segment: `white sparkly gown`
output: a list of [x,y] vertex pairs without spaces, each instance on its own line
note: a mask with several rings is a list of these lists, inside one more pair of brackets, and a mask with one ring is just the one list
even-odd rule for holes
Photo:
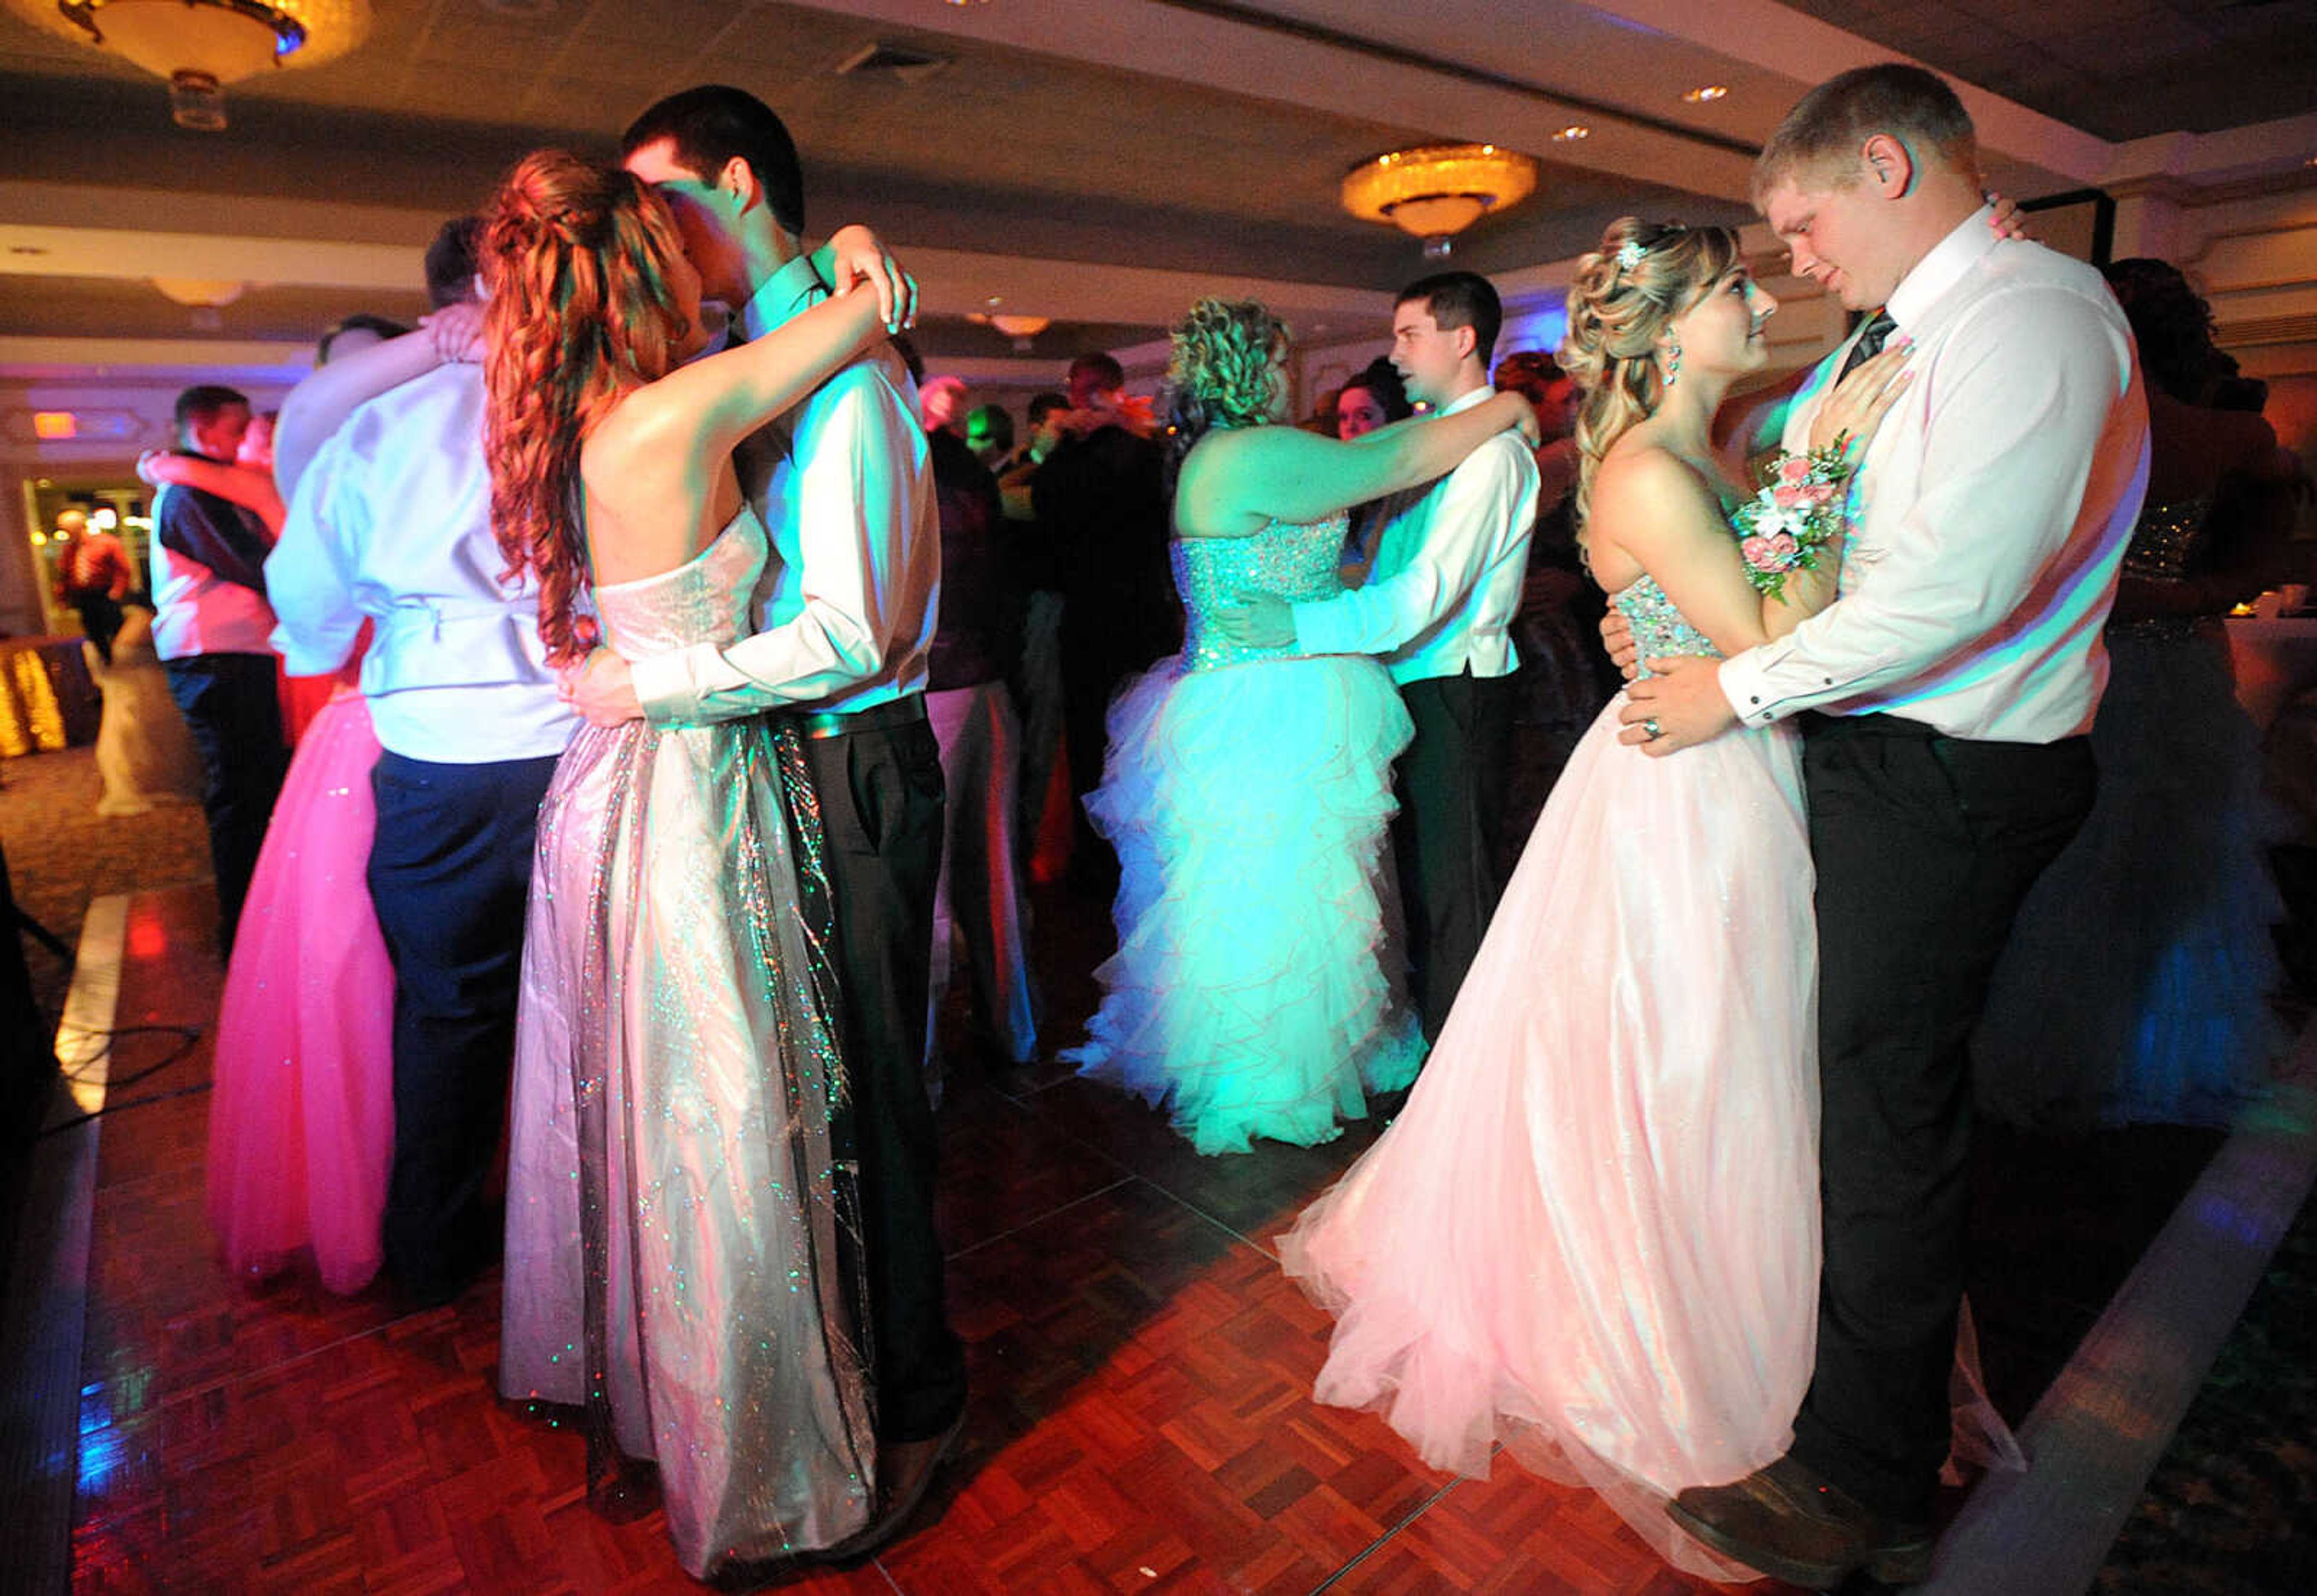
[[[1663,1556],[1708,1578],[1750,1577],[1679,1534],[1663,1507],[1680,1488],[1734,1481],[1783,1453],[1813,1363],[1819,1263],[1814,929],[1797,740],[1788,729],[1731,732],[1662,759],[1617,740],[1622,695],[1593,722],[1552,791],[1420,1080],[1391,1129],[1280,1239],[1283,1265],[1340,1319],[1315,1394],[1322,1403],[1378,1409],[1432,1466],[1484,1476],[1496,1441],[1542,1474],[1593,1487]],[[1616,596],[1645,658],[1715,653],[1646,577]]]
[[[512,1122],[500,1388],[506,1396],[588,1407],[593,1484],[620,1454],[657,1463],[670,1532],[684,1568],[702,1578],[828,1546],[863,1526],[874,1492],[873,1416],[862,1337],[859,1216],[845,1072],[836,1049],[828,894],[817,811],[795,733],[757,717],[701,728],[583,727],[562,758],[541,811],[524,955]],[[595,589],[609,645],[629,659],[742,634],[767,540],[746,508],[708,549],[672,572]]]
[[1295,656],[1286,650],[1236,648],[1212,632],[1214,611],[1257,590],[1303,602],[1341,591],[1337,566],[1347,523],[1341,516],[1316,524],[1274,523],[1249,537],[1178,539],[1171,553],[1187,621],[1184,651],[1130,683],[1111,710],[1105,780],[1087,801],[1095,826],[1117,848],[1123,874],[1114,912],[1120,949],[1096,972],[1105,993],[1083,1046],[1066,1054],[1085,1073],[1169,1107],[1175,1125],[1203,1153],[1248,1151],[1255,1137],[1309,1145],[1335,1137],[1342,1121],[1364,1116],[1366,1094],[1406,1087],[1422,1059],[1422,1040],[1400,990],[1396,938],[1389,933],[1391,765],[1412,735],[1409,720],[1386,670],[1368,656]]

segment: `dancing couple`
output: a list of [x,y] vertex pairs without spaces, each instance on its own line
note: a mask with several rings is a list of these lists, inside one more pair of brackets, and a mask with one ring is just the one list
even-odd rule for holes
[[1340,1318],[1317,1392],[1324,1402],[1375,1406],[1436,1466],[1481,1473],[1496,1441],[1543,1472],[1591,1484],[1672,1562],[1698,1574],[1832,1588],[1856,1571],[1900,1583],[1928,1573],[1933,1488],[1950,1444],[1970,1128],[1966,1042],[2018,902],[2089,808],[2094,775],[2084,739],[2107,672],[2099,634],[2145,478],[2146,408],[2124,318],[2090,268],[1998,233],[1981,197],[1971,122],[1947,86],[1917,68],[1887,65],[1842,75],[1803,100],[1758,164],[1755,198],[1803,273],[1870,319],[1813,373],[1788,413],[1772,485],[1749,496],[1716,461],[1709,427],[1732,381],[1767,363],[1760,323],[1771,309],[1727,231],[1618,221],[1579,265],[1561,362],[1582,383],[1580,507],[1588,558],[1642,654],[1644,673],[1588,732],[1552,794],[1420,1082],[1394,1126],[1282,1240],[1284,1263]]
[[[801,165],[779,118],[745,92],[713,86],[672,95],[631,128],[618,168],[547,150],[519,163],[491,204],[483,239],[494,521],[509,563],[538,582],[541,635],[584,717],[541,806],[518,1024],[500,1382],[505,1394],[586,1408],[591,1486],[619,1488],[629,1459],[654,1464],[678,1557],[697,1576],[738,1574],[803,1555],[861,1555],[900,1527],[963,1423],[963,1348],[947,1325],[932,1205],[935,1134],[920,1063],[944,787],[922,695],[938,596],[938,542],[926,450],[906,370],[882,340],[912,315],[914,289],[860,229],[804,254]],[[734,309],[727,346],[712,351],[702,300]]]

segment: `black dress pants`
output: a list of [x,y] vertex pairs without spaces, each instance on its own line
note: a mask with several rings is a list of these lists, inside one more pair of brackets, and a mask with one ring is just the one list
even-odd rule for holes
[[1481,678],[1463,675],[1406,683],[1400,692],[1414,725],[1413,739],[1394,767],[1394,785],[1399,805],[1391,830],[1407,926],[1412,988],[1426,1039],[1436,1039],[1486,931],[1504,885],[1496,870],[1505,814],[1515,695],[1513,677]]
[[1967,1048],[1992,971],[2026,892],[2082,824],[2097,784],[2088,739],[2045,746],[1952,740],[1901,718],[1875,716],[1805,720],[1805,778],[1817,876],[1824,1251],[1815,1372],[1796,1422],[1793,1456],[1873,1509],[1902,1521],[1927,1522],[1951,1429],[1948,1380],[1964,1280],[1972,1099]]
[[229,953],[255,863],[288,764],[273,655],[218,653],[190,656],[164,662],[171,691],[188,726],[204,769],[203,802],[219,906],[221,949]]
[[927,1439],[944,1432],[962,1411],[966,1385],[963,1349],[945,1316],[944,1251],[933,1219],[938,1140],[923,1070],[935,893],[940,867],[945,800],[937,740],[924,716],[872,709],[868,728],[807,738],[804,748],[821,809],[843,988],[842,1044],[852,1082],[870,1286],[880,1439],[891,1444]]
[[497,1256],[502,1245],[501,1221],[483,1197],[505,1121],[537,813],[557,763],[555,757],[466,765],[423,761],[387,751],[372,773],[378,821],[366,878],[397,982],[393,1032],[395,1139],[383,1226],[384,1257],[403,1288],[422,1303],[449,1300]]

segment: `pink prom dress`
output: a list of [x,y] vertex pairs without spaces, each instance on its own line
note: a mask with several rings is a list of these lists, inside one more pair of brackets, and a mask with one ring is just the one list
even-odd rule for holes
[[[1594,1488],[1669,1562],[1713,1579],[1752,1577],[1679,1533],[1663,1506],[1680,1488],[1733,1481],[1782,1454],[1812,1367],[1819,1260],[1813,879],[1795,739],[1787,729],[1734,732],[1661,760],[1619,741],[1615,703],[1593,722],[1552,792],[1429,1061],[1392,1128],[1281,1238],[1283,1263],[1339,1321],[1316,1393],[1322,1403],[1377,1408],[1432,1466],[1483,1476],[1497,1442],[1543,1475]],[[1646,578],[1617,596],[1646,657],[1713,652]]]
[[242,1278],[264,1278],[309,1257],[324,1287],[347,1296],[367,1286],[381,1264],[380,1223],[392,1139],[391,1045],[394,979],[364,879],[375,822],[370,773],[380,754],[365,699],[344,684],[309,724],[294,754],[260,853],[230,960],[217,1034],[207,1171],[209,1215],[229,1268]]

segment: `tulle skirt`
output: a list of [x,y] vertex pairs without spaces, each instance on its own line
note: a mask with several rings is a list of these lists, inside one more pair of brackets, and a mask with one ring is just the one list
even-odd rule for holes
[[2091,734],[2100,775],[2098,799],[2086,824],[2027,897],[1995,977],[1973,1047],[1976,1090],[1982,1107],[2016,1125],[2225,1124],[2268,1078],[2269,1059],[2283,1039],[2266,1000],[2282,979],[2270,927],[2283,910],[2262,850],[2274,828],[2264,809],[2258,732],[2235,700],[2225,653],[2209,636],[2153,637],[2110,633],[2111,677]]
[[229,1267],[245,1277],[273,1274],[309,1251],[322,1284],[347,1295],[368,1285],[381,1263],[380,1224],[392,1141],[392,1023],[394,980],[365,881],[375,822],[371,774],[380,752],[365,702],[357,693],[343,692],[318,713],[292,758],[253,874],[228,970],[217,1033],[207,1170],[209,1213]]
[[1105,777],[1087,802],[1094,824],[1119,853],[1122,876],[1114,913],[1120,947],[1096,973],[1105,992],[1084,1046],[1066,1054],[1086,1073],[1170,1107],[1174,1124],[1203,1153],[1247,1151],[1257,1136],[1310,1146],[1365,1114],[1365,1094],[1406,1087],[1422,1060],[1422,1040],[1402,994],[1386,826],[1394,809],[1390,768],[1412,731],[1390,676],[1372,659],[1332,656],[1265,660],[1190,672],[1172,659],[1132,682],[1111,709]]
[[1662,1510],[1680,1488],[1733,1481],[1783,1453],[1813,1363],[1819,1258],[1813,883],[1794,741],[1788,731],[1734,732],[1662,760],[1618,743],[1615,704],[1587,731],[1545,808],[1422,1077],[1392,1128],[1280,1242],[1284,1267],[1340,1319],[1316,1393],[1321,1402],[1378,1409],[1432,1466],[1483,1475],[1498,1440],[1541,1474],[1594,1487],[1670,1562],[1713,1578],[1750,1577],[1680,1535]]

